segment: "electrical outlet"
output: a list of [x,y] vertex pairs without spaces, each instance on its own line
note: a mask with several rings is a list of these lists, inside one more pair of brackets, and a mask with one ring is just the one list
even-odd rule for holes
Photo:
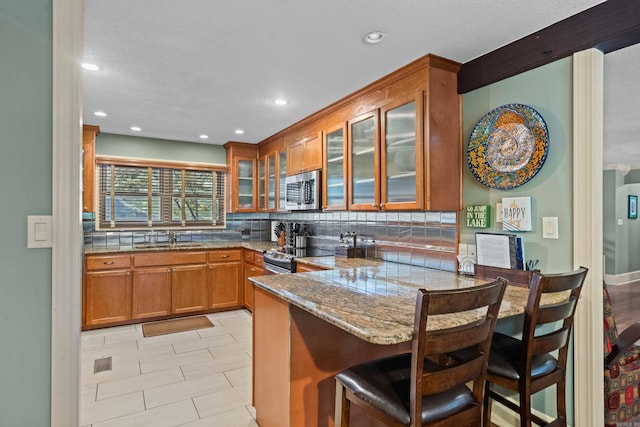
[[476,245],[469,244],[468,246],[467,244],[467,255],[475,258],[476,256]]
[[458,255],[467,255],[468,253],[468,245],[466,244],[460,243],[458,246]]

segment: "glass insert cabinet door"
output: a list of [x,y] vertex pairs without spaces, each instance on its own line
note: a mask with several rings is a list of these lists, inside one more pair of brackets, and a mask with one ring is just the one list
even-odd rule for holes
[[275,152],[267,156],[267,172],[268,176],[267,189],[267,210],[275,210],[276,206],[276,154]]
[[384,146],[383,157],[383,177],[382,200],[386,209],[420,207],[416,205],[419,200],[418,191],[422,186],[418,183],[416,171],[421,150],[417,119],[417,107],[418,101],[415,99],[397,106],[382,110],[382,128]]
[[285,193],[286,187],[287,163],[287,153],[286,149],[278,152],[278,182],[279,180],[278,209],[283,210],[285,209],[286,191]]
[[350,133],[349,137],[350,165],[350,209],[357,210],[377,210],[379,201],[379,188],[378,181],[379,173],[377,115],[377,110],[349,121]]
[[339,128],[325,132],[324,135],[324,147],[325,169],[324,184],[325,186],[323,191],[324,197],[323,210],[346,209],[346,170],[345,153],[346,143],[345,139],[346,131],[345,126],[341,125]]
[[239,158],[237,161],[237,210],[247,210],[251,211],[255,209],[254,200],[254,160],[250,159],[244,160]]
[[266,203],[266,196],[265,198],[266,190],[266,162],[264,158],[263,158],[258,161],[258,209],[261,211],[267,210],[265,209]]

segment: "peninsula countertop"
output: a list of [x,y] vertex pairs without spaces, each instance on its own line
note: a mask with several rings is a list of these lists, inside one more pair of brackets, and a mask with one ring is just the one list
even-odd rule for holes
[[[465,288],[489,282],[487,280],[461,276],[450,272],[389,262],[372,261],[378,265],[345,267],[345,263],[355,264],[372,260],[354,259],[350,261],[335,259],[335,269],[314,272],[251,277],[252,282],[285,301],[306,311],[355,336],[374,344],[390,345],[410,341],[412,337],[416,294],[419,287],[431,290]],[[529,292],[527,288],[508,285],[500,310],[499,319],[523,313]],[[471,312],[468,316],[433,316],[428,325],[428,329],[439,329],[466,323],[475,316]],[[563,295],[557,295],[544,301],[548,305],[563,299]],[[316,262],[330,268],[331,260],[327,258]]]

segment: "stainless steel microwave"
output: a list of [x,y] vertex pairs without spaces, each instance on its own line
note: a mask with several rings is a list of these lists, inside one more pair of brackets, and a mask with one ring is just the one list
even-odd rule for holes
[[321,183],[319,170],[302,173],[286,177],[285,181],[286,185],[285,196],[285,208],[288,210],[315,210],[320,209],[320,191]]

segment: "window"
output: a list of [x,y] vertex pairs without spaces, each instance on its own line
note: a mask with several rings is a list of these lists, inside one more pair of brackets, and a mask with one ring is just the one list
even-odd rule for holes
[[225,187],[226,169],[209,167],[152,162],[118,160],[99,158],[97,162],[98,167],[99,217],[98,222],[100,228],[182,227],[225,226]]

